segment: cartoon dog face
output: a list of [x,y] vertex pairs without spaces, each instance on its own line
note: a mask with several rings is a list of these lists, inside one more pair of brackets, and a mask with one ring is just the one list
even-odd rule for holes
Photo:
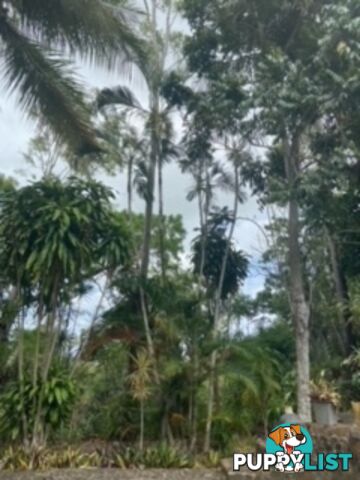
[[298,425],[290,425],[290,427],[280,427],[276,430],[270,433],[269,436],[275,443],[283,448],[284,452],[289,455],[293,453],[296,447],[306,442],[306,438],[301,432],[301,427]]

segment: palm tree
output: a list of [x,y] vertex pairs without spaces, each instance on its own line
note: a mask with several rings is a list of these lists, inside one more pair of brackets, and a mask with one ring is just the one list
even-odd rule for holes
[[[148,274],[151,224],[153,215],[153,207],[155,192],[155,176],[157,167],[159,215],[161,225],[159,230],[161,251],[161,266],[163,279],[165,276],[166,264],[163,244],[165,232],[164,223],[163,178],[163,165],[180,155],[175,144],[173,127],[170,117],[170,109],[167,104],[155,114],[151,107],[147,108],[140,103],[131,90],[122,86],[111,89],[105,89],[100,92],[97,101],[98,108],[102,110],[108,105],[117,105],[129,111],[136,112],[142,117],[145,123],[145,131],[142,139],[136,139],[137,135],[133,133],[129,137],[132,152],[128,157],[128,193],[132,182],[136,184],[139,196],[144,199],[146,204],[144,241],[141,271],[142,278],[146,279]],[[135,176],[132,175],[135,166],[136,168]],[[123,152],[126,145],[122,145]],[[133,155],[137,152],[136,158]]]
[[[233,183],[234,203],[233,212],[229,212],[226,208],[211,215],[206,226],[201,232],[200,236],[195,241],[193,246],[194,252],[193,261],[196,273],[204,276],[206,280],[206,286],[209,294],[214,298],[213,305],[209,310],[209,314],[212,318],[212,328],[211,335],[213,339],[217,340],[221,326],[221,318],[223,307],[223,303],[227,296],[235,293],[247,275],[248,265],[248,260],[240,251],[236,251],[231,244],[234,235],[239,203],[243,198],[240,190],[239,167],[239,162],[242,152],[239,154],[236,150],[229,153],[229,158],[234,164],[234,182],[226,175],[226,185]],[[211,435],[216,385],[218,380],[216,369],[218,361],[218,352],[215,348],[210,355],[210,372],[207,409],[207,417],[204,444],[204,451],[209,452],[211,444]],[[226,236],[226,230],[230,224],[229,232]]]
[[[139,67],[148,88],[148,108],[143,107],[130,90],[122,86],[103,90],[98,97],[98,107],[102,108],[109,105],[117,105],[137,111],[144,118],[148,140],[148,158],[146,164],[141,165],[143,176],[146,180],[145,219],[140,274],[141,281],[140,290],[140,298],[149,353],[155,361],[155,352],[149,320],[146,298],[143,286],[147,282],[150,259],[150,253],[151,233],[153,217],[156,175],[156,168],[160,169],[158,180],[160,189],[162,189],[162,179],[161,172],[166,155],[171,151],[168,147],[164,149],[168,139],[164,143],[164,134],[171,132],[169,117],[169,107],[166,103],[161,101],[161,90],[166,71],[166,61],[170,45],[173,8],[172,2],[158,2],[154,0],[144,0],[145,15],[144,28],[147,32],[147,59]],[[166,23],[165,32],[159,32],[158,18],[161,7],[165,11]],[[159,215],[163,216],[162,192],[160,192]],[[164,254],[162,254],[162,270],[164,273]],[[161,235],[163,240],[164,231],[160,229]],[[155,367],[155,375],[158,376]],[[165,222],[161,221],[162,227]]]
[[59,48],[72,55],[77,54],[94,62],[110,66],[119,60],[119,50],[123,55],[123,60],[127,55],[139,59],[141,55],[140,43],[130,28],[122,9],[110,6],[99,0],[0,0],[0,44],[4,78],[7,89],[18,93],[18,103],[23,110],[48,124],[56,135],[57,139],[64,142],[79,154],[98,152],[100,148],[90,121],[90,110],[86,104],[79,83],[70,70],[70,64],[58,55]]

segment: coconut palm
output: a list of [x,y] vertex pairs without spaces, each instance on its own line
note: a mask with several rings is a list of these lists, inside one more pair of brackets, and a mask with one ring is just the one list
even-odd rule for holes
[[72,55],[77,54],[92,61],[110,66],[119,60],[119,52],[122,52],[122,59],[130,55],[141,57],[140,43],[130,28],[122,9],[108,5],[99,0],[0,0],[0,57],[2,61],[2,72],[7,89],[11,92],[17,91],[19,106],[28,114],[34,115],[49,125],[58,138],[79,154],[100,151],[90,120],[90,111],[85,102],[81,91],[80,84],[71,71],[69,62],[61,59],[58,53],[60,49]]

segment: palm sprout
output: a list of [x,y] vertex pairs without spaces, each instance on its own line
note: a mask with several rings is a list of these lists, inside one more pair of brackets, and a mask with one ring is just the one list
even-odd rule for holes
[[140,450],[142,451],[144,447],[144,406],[146,400],[150,397],[152,392],[151,387],[153,380],[153,362],[146,349],[141,349],[133,359],[135,366],[135,370],[130,374],[129,379],[132,395],[135,400],[139,401],[140,407]]

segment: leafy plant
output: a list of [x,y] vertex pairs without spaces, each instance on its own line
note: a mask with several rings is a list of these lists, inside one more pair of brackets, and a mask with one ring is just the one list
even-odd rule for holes
[[360,401],[360,350],[356,350],[342,362],[342,366],[345,371],[342,381],[342,388],[343,396],[347,399],[348,403],[352,401],[356,402]]
[[126,449],[124,453],[121,455],[122,463],[128,467],[135,466],[149,468],[190,468],[192,465],[192,461],[190,457],[180,451],[165,444],[162,444],[157,447],[148,447],[143,452],[133,449]]
[[341,397],[337,387],[333,382],[326,379],[326,372],[323,370],[320,374],[319,378],[316,380],[311,382],[311,394],[313,399],[320,402],[329,402],[335,406],[339,406],[341,401]]
[[33,452],[20,448],[16,449],[10,446],[0,457],[0,470],[18,471],[19,470],[47,470],[65,468],[71,469],[80,468],[100,467],[102,463],[102,457],[96,452],[88,454],[81,452],[81,450],[70,447],[63,450],[55,450],[41,449]]
[[26,416],[27,426],[33,428],[35,421],[37,406],[41,401],[41,409],[43,417],[44,427],[48,432],[54,431],[66,423],[69,419],[76,396],[76,387],[74,382],[65,374],[58,373],[50,375],[43,386],[40,381],[34,386],[32,381],[26,381],[22,387],[17,383],[8,386],[5,392],[0,398],[0,433],[13,441],[22,439],[25,432],[23,432],[23,422],[22,415]]
[[151,395],[152,391],[151,386],[153,378],[153,361],[146,349],[141,349],[135,357],[132,358],[135,367],[133,372],[129,376],[130,387],[133,398],[139,402],[140,406],[140,451],[143,451],[144,445],[145,421],[144,416],[145,402]]
[[[228,247],[228,240],[226,234],[227,227],[234,221],[228,211],[226,210],[219,212],[214,212],[207,226],[206,231],[201,232],[199,236],[193,241],[193,259],[194,271],[198,274],[202,273],[206,279],[212,292],[218,288],[222,267],[223,258]],[[228,253],[221,295],[221,299],[225,299],[231,294],[237,292],[241,283],[243,282],[247,275],[249,263],[243,252],[235,249],[233,244],[231,244]],[[205,247],[205,258],[204,265],[202,266],[203,247]]]

